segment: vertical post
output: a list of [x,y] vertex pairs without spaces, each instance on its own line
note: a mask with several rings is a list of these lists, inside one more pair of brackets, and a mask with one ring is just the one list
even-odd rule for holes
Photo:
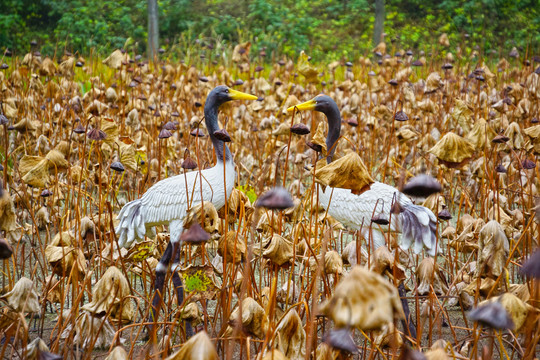
[[373,44],[374,47],[378,45],[382,41],[382,37],[384,25],[385,15],[385,0],[375,0],[375,21],[374,25]]
[[159,39],[158,16],[158,7],[157,0],[148,0],[148,53],[149,59],[155,60],[159,46]]

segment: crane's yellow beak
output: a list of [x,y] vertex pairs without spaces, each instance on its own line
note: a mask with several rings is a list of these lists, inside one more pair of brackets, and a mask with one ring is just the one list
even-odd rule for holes
[[316,102],[315,98],[306,102],[293,106],[290,107],[286,110],[289,112],[293,111],[295,108],[300,111],[305,110],[315,110]]
[[259,98],[258,97],[253,95],[241,92],[233,89],[229,89],[229,95],[232,100],[256,100]]

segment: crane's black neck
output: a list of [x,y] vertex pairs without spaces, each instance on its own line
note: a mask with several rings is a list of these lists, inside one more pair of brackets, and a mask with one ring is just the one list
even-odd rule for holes
[[334,154],[336,149],[336,143],[340,136],[341,124],[341,117],[340,112],[336,104],[332,101],[332,105],[325,107],[323,113],[326,115],[328,123],[328,133],[326,138],[327,154],[327,163],[331,163]]
[[223,141],[218,139],[213,133],[220,130],[218,122],[218,111],[219,107],[222,103],[217,100],[216,97],[210,96],[207,100],[204,107],[205,120],[207,129],[215,151],[216,155],[218,161],[223,162],[225,153],[225,162],[233,161],[232,155],[227,145],[225,145]]

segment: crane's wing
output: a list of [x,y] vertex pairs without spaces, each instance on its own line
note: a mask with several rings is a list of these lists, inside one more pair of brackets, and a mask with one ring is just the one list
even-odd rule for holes
[[[327,187],[321,196],[321,205],[328,208],[329,214],[346,226],[357,230],[361,227],[365,228],[370,226],[371,220],[374,215],[384,216],[388,219],[390,214],[392,203],[397,200],[401,205],[407,205],[412,203],[411,200],[399,192],[396,188],[379,182],[375,182],[370,189],[359,195],[355,195],[349,189],[333,188]],[[395,230],[400,227],[396,225],[397,219],[391,221],[391,229]]]

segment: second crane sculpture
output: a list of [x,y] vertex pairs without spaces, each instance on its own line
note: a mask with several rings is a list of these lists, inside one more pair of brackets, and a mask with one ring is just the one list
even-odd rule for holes
[[[385,236],[375,227],[371,226],[371,220],[376,206],[379,211],[382,207],[381,214],[388,218],[394,202],[398,202],[399,206],[393,207],[399,209],[397,220],[388,225],[392,231],[400,231],[402,235],[402,247],[406,249],[413,243],[413,250],[418,254],[425,245],[430,256],[434,256],[436,252],[436,218],[432,211],[425,207],[416,205],[405,195],[392,186],[379,182],[374,182],[368,190],[358,195],[354,194],[349,189],[326,187],[325,191],[319,191],[319,204],[328,211],[328,214],[346,226],[354,230],[361,230],[366,239],[370,234],[375,248],[385,245]],[[328,123],[328,133],[326,138],[327,154],[327,162],[331,163],[335,150],[335,145],[340,136],[341,126],[341,115],[336,103],[332,98],[326,95],[318,95],[312,100],[290,107],[287,111],[300,110],[314,110],[322,113],[326,116]]]
[[[235,167],[232,155],[228,147],[214,133],[219,130],[218,117],[218,110],[221,105],[232,100],[257,100],[256,96],[244,93],[231,89],[226,86],[218,86],[211,91],[207,97],[204,109],[205,123],[216,154],[217,162],[214,167],[200,171],[194,171],[161,180],[148,189],[141,198],[130,202],[123,207],[118,216],[119,224],[116,229],[121,247],[130,247],[135,240],[139,241],[144,239],[145,235],[154,235],[153,227],[161,225],[169,225],[170,241],[156,268],[156,275],[149,323],[155,323],[160,307],[167,271],[172,259],[172,278],[176,293],[179,306],[183,301],[183,291],[182,282],[177,272],[180,240],[183,230],[183,222],[190,204],[194,206],[202,201],[211,201],[217,210],[224,206],[233,189],[235,181]],[[186,334],[192,333],[188,324],[186,328]]]

